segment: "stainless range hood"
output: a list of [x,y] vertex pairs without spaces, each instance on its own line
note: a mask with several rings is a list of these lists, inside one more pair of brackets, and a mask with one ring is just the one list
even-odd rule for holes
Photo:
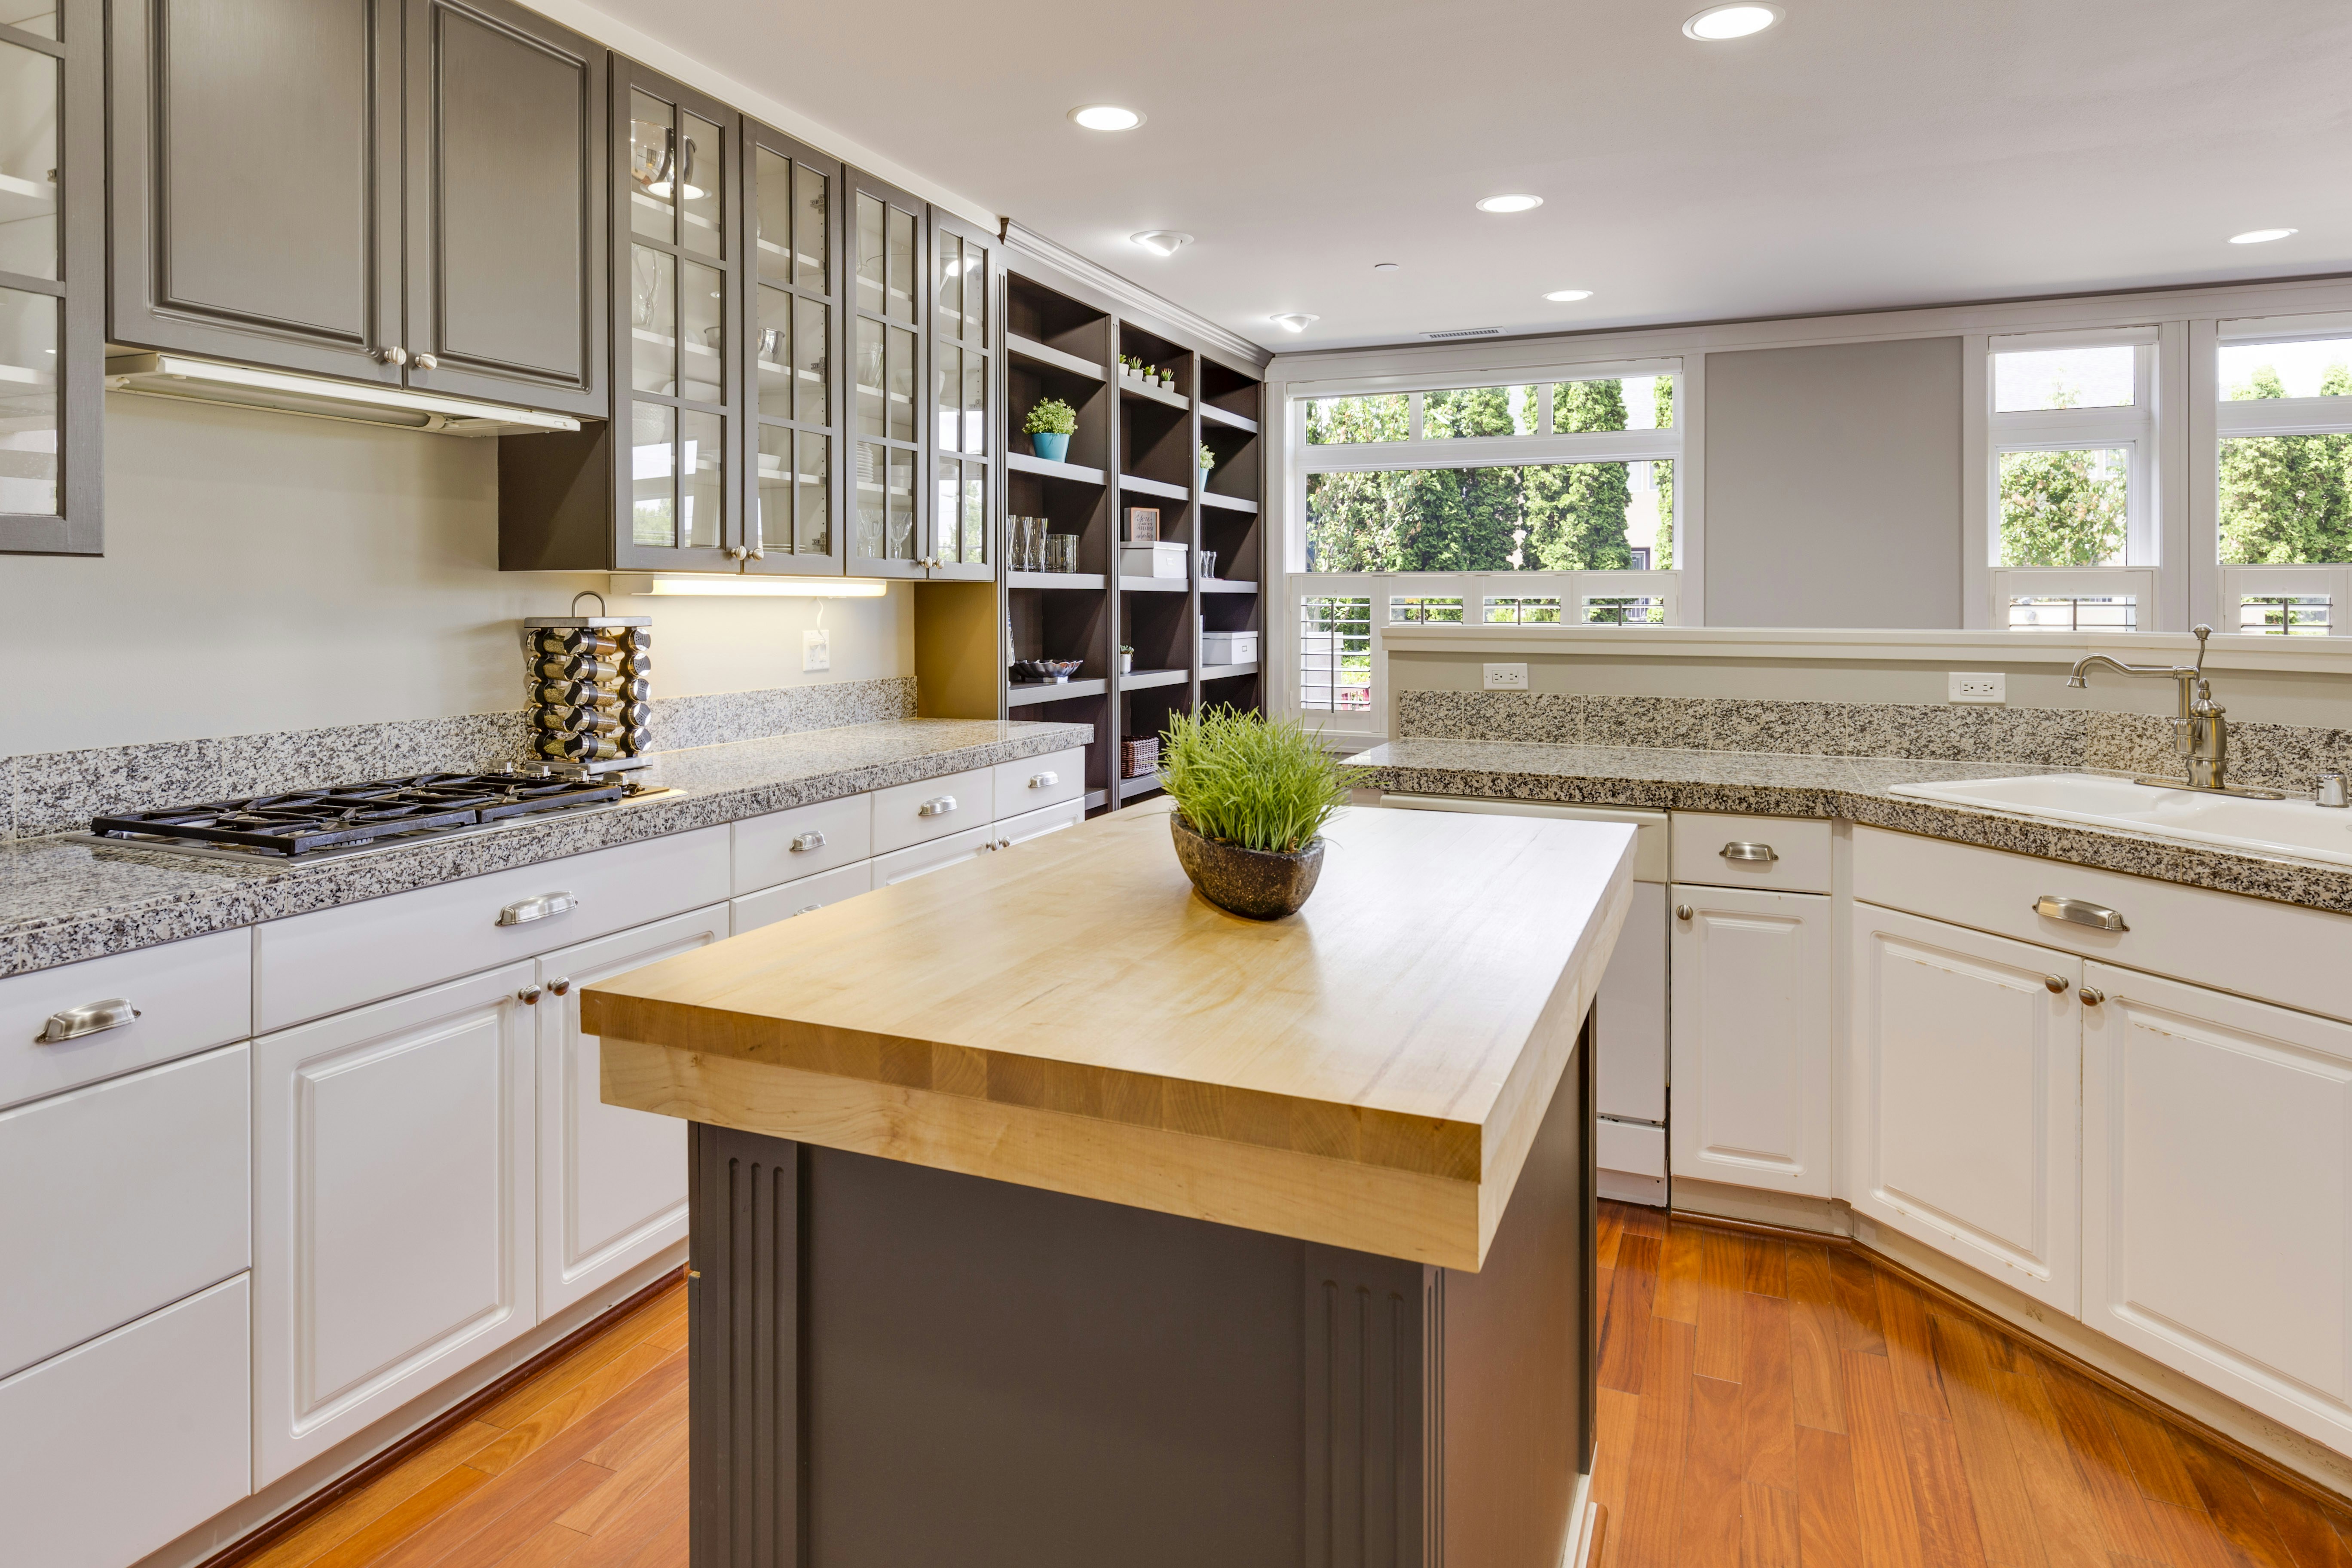
[[175,354],[110,349],[106,361],[107,391],[272,411],[454,436],[479,437],[580,430],[582,421],[570,416],[386,386],[362,384]]

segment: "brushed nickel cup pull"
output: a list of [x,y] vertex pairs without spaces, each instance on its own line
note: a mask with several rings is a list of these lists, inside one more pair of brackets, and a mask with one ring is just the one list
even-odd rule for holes
[[437,357],[429,353],[419,353],[414,358],[415,367],[427,371],[437,369]]
[[2124,932],[2130,929],[2119,913],[2112,909],[2084,900],[2052,895],[2042,895],[2032,905],[2032,911],[2043,917],[2101,930]]
[[49,1016],[36,1043],[59,1043],[127,1026],[142,1016],[142,1012],[126,998],[110,998],[70,1007]]
[[793,911],[793,917],[796,917],[809,912],[813,912],[824,907],[822,904],[813,903],[802,907]]
[[1028,786],[1034,789],[1053,787],[1058,784],[1058,773],[1054,771],[1045,771],[1032,775]]
[[578,907],[579,901],[570,891],[559,891],[521,900],[502,908],[495,922],[499,927],[517,926],[562,914]]
[[1676,906],[1675,912],[1677,919],[1684,921],[1690,921],[1694,917],[1695,912],[1692,906],[1685,904]]
[[2095,987],[2084,986],[2080,993],[2082,1002],[2086,1005],[2098,1005],[2106,999],[2104,992]]
[[2043,977],[2046,988],[2054,994],[2063,994],[2068,990],[2070,983],[2065,977],[2055,974],[2047,974]]
[[1778,861],[1779,857],[1770,845],[1742,841],[1727,842],[1718,855],[1728,861],[1769,863]]
[[827,837],[821,831],[810,831],[795,835],[790,842],[790,852],[796,853],[812,851],[826,847]]
[[942,816],[955,812],[958,808],[957,799],[950,795],[941,795],[924,802],[919,808],[919,817]]

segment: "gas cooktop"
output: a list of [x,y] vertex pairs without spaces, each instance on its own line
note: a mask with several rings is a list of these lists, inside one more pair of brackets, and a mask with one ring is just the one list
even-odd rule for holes
[[652,791],[616,780],[551,776],[520,771],[473,773],[432,773],[319,789],[193,804],[162,810],[103,815],[91,819],[91,839],[200,854],[227,854],[240,858],[311,858],[324,854],[417,842],[522,818],[604,805]]

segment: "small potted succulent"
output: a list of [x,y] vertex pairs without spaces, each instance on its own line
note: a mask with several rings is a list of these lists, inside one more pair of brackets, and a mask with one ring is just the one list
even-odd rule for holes
[[1068,445],[1076,425],[1076,416],[1070,405],[1059,399],[1046,399],[1033,405],[1024,420],[1024,430],[1030,437],[1035,455],[1046,460],[1059,462],[1066,460]]
[[1172,393],[1175,389],[1176,377],[1173,372],[1166,370],[1154,369],[1161,390]]
[[1135,649],[1129,645],[1120,645],[1118,650],[1120,658],[1120,672],[1124,674],[1132,674],[1132,662]]
[[1121,379],[1140,383],[1143,377],[1143,367],[1139,357],[1122,354],[1119,359]]
[[1198,460],[1199,468],[1204,474],[1213,469],[1216,462],[1216,456],[1211,447],[1204,443],[1199,447]]
[[1192,714],[1173,713],[1163,736],[1160,782],[1178,807],[1170,819],[1177,858],[1201,897],[1221,909],[1253,920],[1287,917],[1303,906],[1318,879],[1326,845],[1321,831],[1365,776],[1362,770],[1344,767],[1299,722],[1221,706]]

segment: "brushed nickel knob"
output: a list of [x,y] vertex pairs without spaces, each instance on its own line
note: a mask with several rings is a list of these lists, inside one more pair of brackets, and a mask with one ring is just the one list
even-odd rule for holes
[[1675,912],[1677,919],[1684,921],[1690,921],[1694,917],[1695,911],[1691,905],[1685,904],[1677,906]]
[[572,984],[570,978],[566,976],[558,978],[551,982],[547,987],[548,991],[560,997],[568,994]]
[[376,356],[381,363],[395,366],[406,365],[409,357],[405,349],[398,345],[392,345],[377,351]]
[[2080,994],[2082,1002],[2086,1005],[2098,1005],[2105,1000],[2104,992],[2095,987],[2085,986],[2081,989]]
[[2045,974],[2044,979],[2045,987],[2053,994],[2062,994],[2069,988],[2070,983],[2065,977],[2056,974]]
[[526,1005],[534,1005],[540,1001],[543,994],[542,989],[535,984],[522,988],[517,994],[517,998]]
[[414,357],[414,364],[418,368],[428,371],[437,368],[437,357],[428,353],[420,353]]

